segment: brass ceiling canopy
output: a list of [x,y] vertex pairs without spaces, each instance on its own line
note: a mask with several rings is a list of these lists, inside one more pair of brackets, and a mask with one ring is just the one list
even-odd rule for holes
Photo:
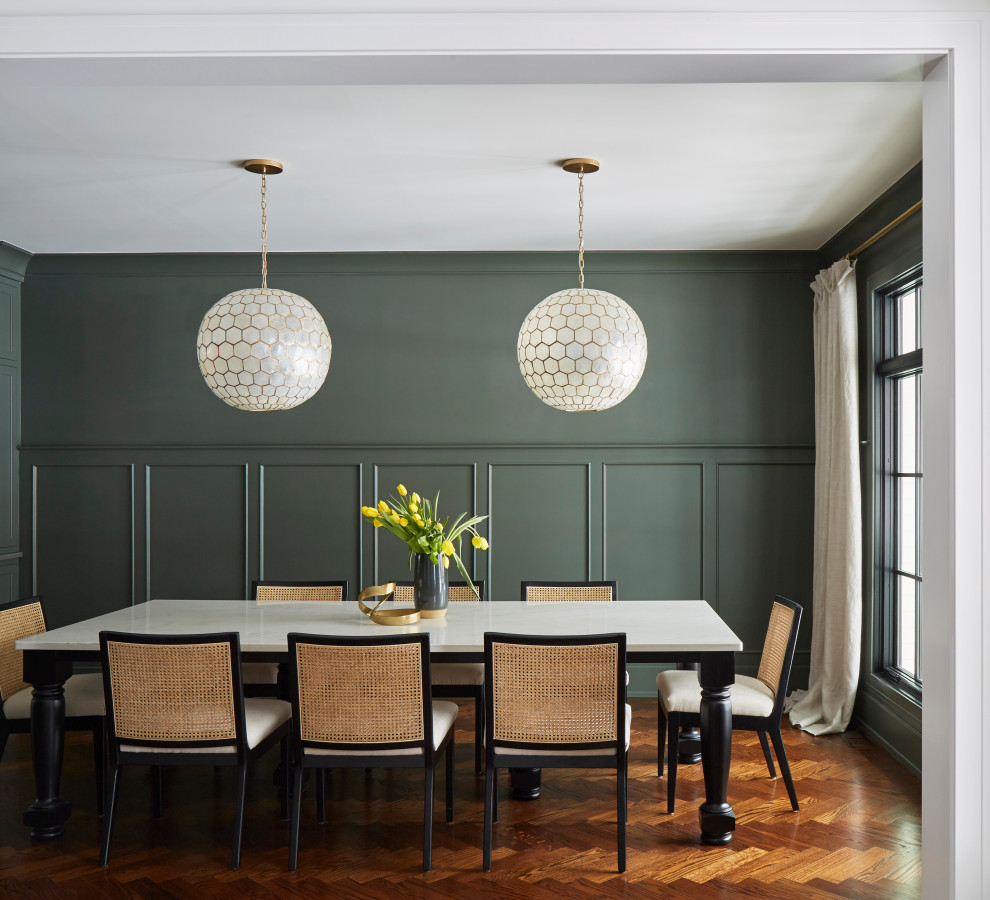
[[600,167],[599,161],[592,158],[571,158],[564,161],[560,164],[564,171],[571,173],[582,174],[590,174],[598,171]]
[[248,159],[242,163],[242,167],[246,170],[255,174],[269,174],[273,175],[280,174],[283,170],[283,164],[277,160],[267,159]]

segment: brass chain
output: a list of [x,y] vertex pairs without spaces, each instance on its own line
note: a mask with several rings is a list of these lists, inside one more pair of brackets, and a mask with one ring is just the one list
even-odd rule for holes
[[579,288],[584,289],[584,232],[583,228],[584,220],[584,215],[583,211],[584,207],[583,194],[584,189],[583,180],[584,171],[582,166],[579,172],[578,208],[579,212],[578,219],[578,235],[579,243],[578,247],[579,255]]
[[262,214],[261,221],[262,255],[262,290],[267,289],[267,274],[268,270],[267,259],[267,213],[266,190],[266,178],[264,169],[261,174],[261,210]]

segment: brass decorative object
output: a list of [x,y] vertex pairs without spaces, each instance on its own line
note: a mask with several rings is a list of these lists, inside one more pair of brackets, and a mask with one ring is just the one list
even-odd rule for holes
[[[410,624],[420,621],[421,615],[419,610],[407,607],[383,610],[378,608],[393,595],[395,590],[395,582],[391,582],[381,585],[374,585],[362,590],[357,599],[359,609],[377,625],[396,626]],[[377,597],[382,598],[372,607],[368,606],[362,601]]]

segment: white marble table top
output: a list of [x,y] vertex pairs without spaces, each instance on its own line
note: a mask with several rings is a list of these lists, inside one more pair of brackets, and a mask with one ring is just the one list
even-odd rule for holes
[[318,633],[357,636],[428,632],[433,653],[479,653],[482,649],[485,631],[554,635],[626,632],[628,653],[741,651],[742,642],[705,601],[649,601],[524,603],[520,601],[471,603],[451,603],[444,619],[425,619],[408,626],[377,626],[361,613],[355,602],[329,603],[256,604],[252,601],[228,600],[180,600],[158,599],[16,641],[17,650],[98,651],[101,629],[148,634],[184,634],[239,631],[242,652],[286,652],[288,632]]

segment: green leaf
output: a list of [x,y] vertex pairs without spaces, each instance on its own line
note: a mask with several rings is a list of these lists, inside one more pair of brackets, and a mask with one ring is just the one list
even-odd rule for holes
[[453,556],[458,569],[465,581],[471,588],[475,595],[480,601],[480,597],[472,579],[468,574],[465,567],[458,554],[456,552]]

